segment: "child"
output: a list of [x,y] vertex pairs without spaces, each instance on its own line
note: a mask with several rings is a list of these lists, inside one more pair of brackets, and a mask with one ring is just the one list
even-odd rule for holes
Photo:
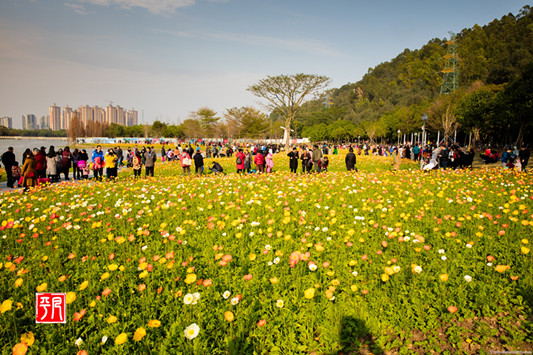
[[77,164],[78,165],[78,169],[81,173],[82,177],[82,179],[88,179],[89,175],[89,167],[87,166],[87,162],[83,160],[79,160]]
[[325,156],[319,160],[318,163],[319,168],[320,166],[320,171],[327,172],[328,164],[329,166],[329,161],[327,156]]
[[[17,181],[17,184],[20,179],[21,177],[21,170],[19,165],[17,161],[16,160],[13,164],[12,169],[12,175],[13,179]],[[20,188],[20,185],[19,186]]]

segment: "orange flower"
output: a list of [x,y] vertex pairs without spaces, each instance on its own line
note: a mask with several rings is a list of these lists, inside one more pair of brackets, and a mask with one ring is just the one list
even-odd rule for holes
[[24,343],[28,345],[29,346],[33,345],[33,344],[35,340],[33,332],[29,331],[31,332],[25,333],[21,336],[21,343]]
[[158,320],[151,320],[148,322],[148,326],[154,328],[156,328],[160,326],[161,324],[162,323]]
[[495,268],[496,271],[500,273],[502,273],[510,269],[510,266],[508,265],[497,265]]
[[111,289],[110,288],[106,288],[102,293],[102,296],[107,296],[111,293]]
[[260,327],[261,327],[265,325],[266,324],[266,320],[264,319],[260,319],[262,320],[259,320],[257,324],[259,328]]
[[28,345],[24,343],[19,343],[15,345],[13,349],[13,355],[25,355],[28,349]]
[[231,322],[234,320],[234,316],[233,312],[230,311],[226,311],[224,314],[224,319],[225,317],[226,321]]

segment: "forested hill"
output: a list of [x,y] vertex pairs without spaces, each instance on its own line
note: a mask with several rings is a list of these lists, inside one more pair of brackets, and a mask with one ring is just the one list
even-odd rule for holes
[[[348,139],[347,135],[359,135],[373,138],[384,137],[392,138],[398,128],[405,132],[420,130],[420,115],[430,112],[439,96],[445,62],[443,58],[447,52],[447,39],[433,39],[420,49],[414,50],[406,49],[391,61],[382,63],[371,69],[359,82],[347,84],[337,89],[330,90],[327,97],[307,103],[299,118],[296,127],[302,135],[322,139]],[[459,93],[454,95],[455,104],[467,93],[474,83],[477,87],[487,85],[496,91],[504,89],[505,84],[518,80],[526,66],[533,61],[533,12],[531,6],[525,6],[518,15],[509,14],[484,26],[476,25],[457,34],[456,41],[459,60]],[[338,124],[332,127],[331,121],[342,120],[344,125]],[[346,125],[346,129],[338,128]]]

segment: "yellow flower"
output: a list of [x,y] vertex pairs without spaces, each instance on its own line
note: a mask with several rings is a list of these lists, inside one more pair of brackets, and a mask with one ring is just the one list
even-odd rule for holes
[[226,311],[224,314],[224,319],[225,317],[226,321],[231,322],[234,320],[234,316],[233,312],[230,311]]
[[310,288],[304,291],[304,295],[306,299],[310,299],[314,298],[315,294],[315,288]]
[[109,324],[115,323],[117,321],[117,317],[112,315],[108,317],[107,322]]
[[93,300],[93,301],[88,305],[92,308],[96,306],[96,301]]
[[133,337],[134,341],[139,341],[146,335],[146,331],[143,327],[139,327],[135,332]]
[[126,333],[122,333],[116,337],[115,340],[115,345],[120,345],[126,343],[128,337]]
[[105,273],[101,275],[101,280],[104,280],[109,278],[110,276],[109,272],[105,272]]
[[66,295],[66,303],[69,304],[75,301],[76,299],[76,294],[73,292],[68,292]]
[[191,273],[192,274],[188,274],[185,279],[184,282],[188,284],[191,284],[195,282],[197,278],[195,274]]
[[358,286],[356,285],[351,285],[350,288],[352,292],[356,292],[358,290]]
[[83,290],[88,287],[89,282],[87,280],[81,283],[83,284],[80,284],[79,289],[80,291]]
[[21,343],[24,343],[29,346],[32,346],[35,340],[34,335],[31,331],[27,333],[24,333],[21,337]]
[[272,277],[274,278],[270,278],[270,282],[273,284],[275,284],[279,282],[279,279],[276,277]]
[[36,289],[38,292],[42,292],[46,290],[47,288],[47,283],[42,283],[42,284],[36,287]]
[[148,322],[148,326],[154,328],[156,328],[160,326],[161,324],[162,323],[158,320],[151,320]]
[[66,280],[66,276],[64,275],[63,275],[59,277],[59,281],[62,282],[64,282]]
[[442,282],[446,282],[447,281],[449,277],[448,274],[441,274],[439,277],[439,278]]
[[384,268],[385,274],[389,275],[389,276],[394,274],[394,271],[392,267],[386,267]]
[[250,261],[254,261],[256,258],[256,254],[251,254],[250,253],[249,258]]
[[495,268],[495,269],[497,272],[502,273],[508,270],[509,268],[510,270],[510,266],[508,265],[497,265]]
[[334,286],[338,286],[340,283],[341,282],[337,279],[335,279],[331,281],[332,285]]
[[521,247],[521,252],[524,254],[528,254],[530,251],[530,249],[526,247]]
[[115,271],[118,267],[118,265],[116,264],[110,264],[112,265],[108,265],[108,269],[111,271]]
[[10,300],[5,300],[0,306],[0,313],[2,313],[2,314],[12,309],[12,303],[14,303]]
[[144,278],[148,276],[148,272],[149,271],[145,270],[140,274],[139,273],[139,278]]
[[23,281],[23,279],[22,278],[18,278],[15,282],[15,287],[20,287],[22,285]]

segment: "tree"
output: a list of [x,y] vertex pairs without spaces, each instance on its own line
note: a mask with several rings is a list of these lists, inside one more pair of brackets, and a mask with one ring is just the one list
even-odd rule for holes
[[215,128],[217,124],[221,117],[216,117],[217,113],[211,109],[207,107],[203,107],[198,110],[191,113],[190,118],[198,121],[202,131],[206,138],[214,138],[216,129]]
[[284,118],[285,136],[285,145],[289,147],[290,141],[290,133],[291,125],[302,105],[306,97],[323,89],[329,85],[330,79],[325,76],[306,74],[296,74],[294,75],[288,75],[268,76],[260,81],[256,84],[249,87],[248,91],[259,97],[263,98],[267,100],[265,107],[272,111],[278,110]]
[[235,108],[228,109],[225,115],[228,132],[232,132],[234,137],[243,138],[259,138],[265,135],[269,125],[268,116],[258,110],[251,107],[244,107],[240,108],[234,107]]
[[151,133],[152,137],[163,137],[164,133],[165,132],[167,128],[167,124],[162,122],[158,120],[155,120],[151,127]]
[[179,126],[184,133],[186,138],[199,138],[203,135],[202,132],[202,128],[200,124],[199,120],[193,119],[187,119]]
[[77,111],[74,111],[73,117],[71,119],[69,124],[69,128],[67,132],[68,134],[68,141],[71,145],[75,143],[77,138],[80,137],[85,137],[85,130],[81,121],[79,117],[78,116]]

